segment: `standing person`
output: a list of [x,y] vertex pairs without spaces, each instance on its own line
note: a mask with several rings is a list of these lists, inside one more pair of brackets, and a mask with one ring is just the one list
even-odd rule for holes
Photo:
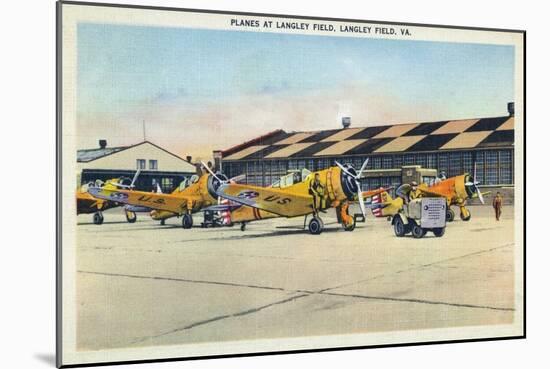
[[493,207],[495,211],[495,215],[497,222],[498,220],[499,222],[502,211],[503,198],[499,191],[497,193],[493,200]]
[[310,182],[309,187],[309,192],[313,197],[313,210],[314,216],[318,216],[318,211],[323,209],[324,205],[324,187],[321,182],[319,173],[316,173],[314,177]]

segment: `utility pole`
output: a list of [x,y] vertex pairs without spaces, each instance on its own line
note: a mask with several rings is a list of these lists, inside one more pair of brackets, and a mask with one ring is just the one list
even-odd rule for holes
[[143,137],[143,141],[146,141],[146,131],[145,120],[142,120],[142,125]]

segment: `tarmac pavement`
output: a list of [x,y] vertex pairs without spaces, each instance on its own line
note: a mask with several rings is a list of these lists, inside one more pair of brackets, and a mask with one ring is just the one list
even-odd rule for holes
[[513,207],[505,207],[501,221],[496,223],[490,206],[471,206],[472,218],[468,223],[458,219],[448,225],[445,235],[439,239],[428,233],[424,239],[396,238],[387,220],[370,216],[352,232],[346,232],[335,222],[334,211],[324,215],[325,231],[316,237],[301,229],[303,218],[267,220],[249,224],[243,233],[239,227],[200,229],[201,214],[194,215],[195,227],[189,230],[183,229],[179,218],[170,219],[164,227],[142,213],[135,224],[127,224],[120,208],[106,211],[104,225],[93,225],[91,215],[79,215],[77,231],[77,348],[83,350],[250,339],[372,332],[512,323],[514,310],[514,252]]

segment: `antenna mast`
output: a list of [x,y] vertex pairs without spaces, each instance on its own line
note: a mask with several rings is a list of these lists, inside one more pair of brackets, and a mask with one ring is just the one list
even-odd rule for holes
[[146,131],[145,120],[142,120],[142,125],[143,137],[143,141],[146,141]]

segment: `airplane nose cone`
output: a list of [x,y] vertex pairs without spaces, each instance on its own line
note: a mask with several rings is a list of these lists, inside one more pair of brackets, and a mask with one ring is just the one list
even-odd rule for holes
[[218,197],[217,191],[222,184],[229,182],[227,176],[222,173],[217,173],[215,177],[211,175],[208,180],[208,181],[207,185],[209,194],[214,198],[217,199]]
[[[353,200],[359,190],[357,181],[355,178],[343,171],[341,171],[341,183],[344,193],[349,200]],[[352,166],[348,165],[347,170],[352,174],[356,174],[355,170]]]

